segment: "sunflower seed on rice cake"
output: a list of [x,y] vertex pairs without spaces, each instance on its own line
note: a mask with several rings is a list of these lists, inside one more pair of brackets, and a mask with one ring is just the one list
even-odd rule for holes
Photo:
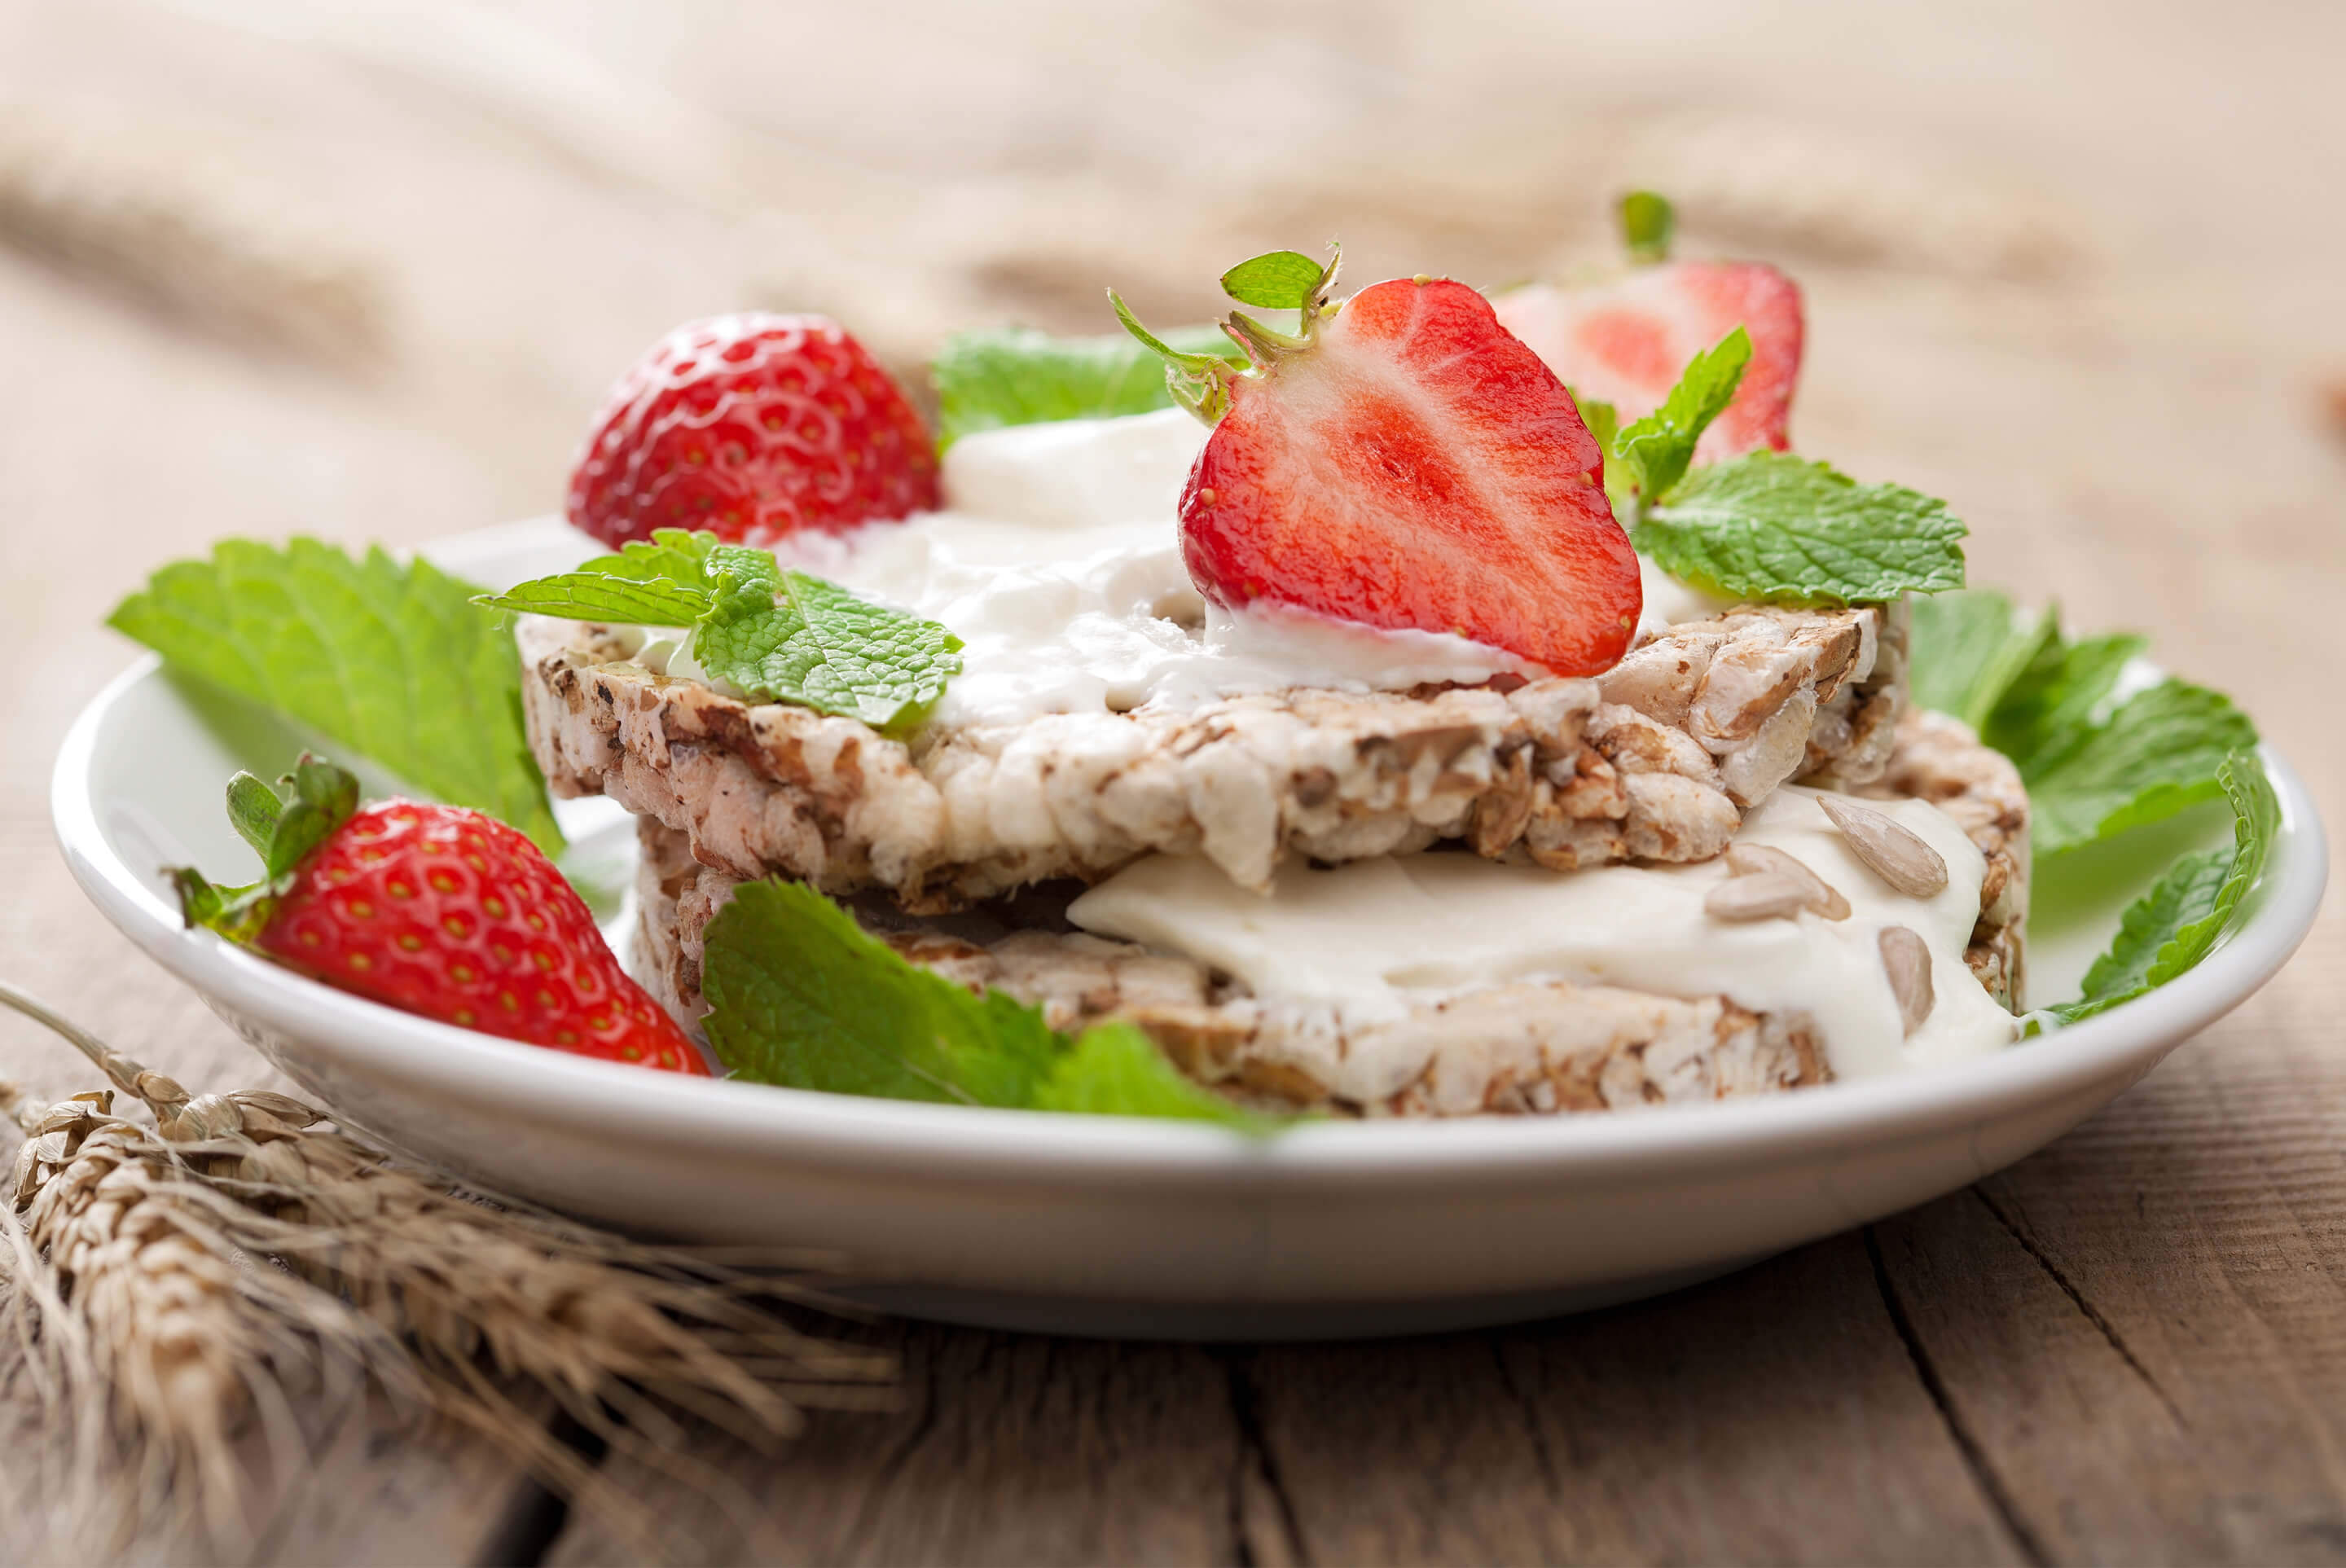
[[[1723,997],[1667,998],[1616,988],[1526,981],[1413,1002],[1402,1015],[1351,1016],[1327,1003],[1251,994],[1190,959],[1075,931],[1064,921],[1066,892],[1042,888],[976,911],[935,917],[908,916],[885,897],[859,897],[848,907],[905,957],[974,989],[995,988],[1040,1007],[1061,1030],[1115,1016],[1138,1023],[1192,1075],[1244,1099],[1369,1115],[1591,1110],[1780,1091],[1829,1080],[1825,1055],[1805,1016],[1754,1013]],[[1890,771],[1960,821],[1988,860],[1981,917],[1964,957],[1977,978],[2003,1006],[2014,1007],[2025,920],[2025,799],[2009,763],[1937,715],[1914,714],[1902,723]],[[635,973],[681,1018],[699,1015],[702,934],[738,881],[694,860],[687,835],[643,820]]]
[[1310,688],[1229,697],[1195,708],[1066,713],[890,740],[857,721],[780,704],[750,704],[631,663],[627,636],[606,626],[530,618],[519,629],[532,748],[557,795],[605,794],[688,835],[695,859],[740,878],[789,874],[836,895],[884,888],[913,911],[944,912],[1057,877],[1096,881],[1149,852],[1205,856],[1240,886],[1261,889],[1290,855],[1339,862],[1460,840],[1493,859],[1515,850],[1556,870],[1634,860],[1694,861],[1719,852],[1748,809],[1791,778],[1858,785],[1882,774],[1903,697],[1903,617],[1876,606],[1831,610],[1747,608],[1659,630],[1604,677],[1364,695]]
[[[1358,1021],[1324,1003],[1234,995],[1195,961],[1069,930],[958,934],[856,905],[901,954],[974,990],[997,989],[1036,1006],[1061,1030],[1116,1016],[1138,1023],[1191,1076],[1242,1100],[1286,1108],[1323,1108],[1344,1114],[1433,1115],[1592,1110],[1769,1092],[1824,1081],[1831,1075],[1811,1033],[1800,1023],[1751,1013],[1717,997],[1689,1001],[1558,983],[1498,986],[1412,1008],[1402,1016]],[[700,934],[739,882],[692,860],[684,836],[645,818],[635,970],[658,999],[686,1017],[699,1012]]]

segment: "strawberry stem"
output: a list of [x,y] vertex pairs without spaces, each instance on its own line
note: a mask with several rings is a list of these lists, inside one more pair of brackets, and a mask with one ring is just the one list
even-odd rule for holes
[[1619,215],[1629,260],[1634,265],[1654,265],[1668,260],[1674,234],[1675,220],[1673,205],[1660,194],[1647,189],[1628,192],[1620,200]]
[[1336,311],[1329,297],[1341,263],[1341,244],[1331,241],[1330,262],[1323,268],[1298,251],[1271,252],[1241,263],[1224,274],[1220,283],[1231,298],[1266,309],[1296,309],[1300,315],[1300,334],[1286,334],[1237,311],[1220,323],[1222,331],[1248,355],[1250,366],[1244,372],[1219,356],[1178,351],[1144,327],[1113,288],[1107,291],[1113,311],[1127,332],[1166,361],[1168,388],[1175,402],[1210,426],[1228,408],[1230,383],[1239,374],[1258,372],[1283,357],[1307,350],[1315,341],[1319,319]]
[[1188,353],[1172,348],[1143,326],[1113,289],[1107,291],[1114,312],[1127,332],[1166,361],[1168,389],[1177,403],[1210,426],[1217,422],[1228,405],[1228,379],[1238,373],[1236,368],[1217,355]]
[[255,883],[232,888],[212,884],[193,867],[168,868],[188,928],[209,927],[240,944],[249,944],[267,921],[278,896],[285,891],[300,863],[357,810],[360,792],[358,779],[346,769],[304,751],[293,772],[280,781],[291,793],[282,797],[249,771],[237,773],[227,788],[227,808],[235,829],[263,860],[263,877]]
[[1280,332],[1240,312],[1233,312],[1222,324],[1222,331],[1242,348],[1257,365],[1266,365],[1283,356],[1300,351],[1309,347],[1311,341],[1309,322],[1304,335],[1294,335]]

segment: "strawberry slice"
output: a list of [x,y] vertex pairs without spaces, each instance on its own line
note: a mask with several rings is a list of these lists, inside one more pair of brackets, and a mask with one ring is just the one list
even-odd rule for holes
[[1533,284],[1494,300],[1498,320],[1581,396],[1613,403],[1625,425],[1658,407],[1695,354],[1711,347],[1740,323],[1751,338],[1755,349],[1734,398],[1696,449],[1698,461],[1708,462],[1757,450],[1786,450],[1790,403],[1802,352],[1804,314],[1798,285],[1778,270],[1759,263],[1684,260],[1633,269],[1610,282],[1574,289]]
[[1381,627],[1460,633],[1563,675],[1606,669],[1627,648],[1642,605],[1637,561],[1602,488],[1602,453],[1559,381],[1499,322],[1483,296],[1454,280],[1398,280],[1370,286],[1335,310],[1318,313],[1324,277],[1300,339],[1270,332],[1240,314],[1229,325],[1258,362],[1242,374],[1182,355],[1175,368],[1219,381],[1192,403],[1221,414],[1180,498],[1180,530],[1187,566],[1202,594],[1224,606],[1267,601]]

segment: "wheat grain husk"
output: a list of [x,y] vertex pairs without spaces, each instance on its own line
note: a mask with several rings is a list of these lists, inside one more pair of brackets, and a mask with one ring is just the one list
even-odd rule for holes
[[[58,1556],[104,1555],[139,1532],[185,1535],[222,1556],[241,1556],[265,1500],[299,1478],[311,1433],[362,1399],[379,1397],[395,1419],[445,1418],[503,1449],[552,1487],[656,1552],[652,1523],[547,1428],[545,1400],[614,1450],[647,1459],[735,1506],[720,1480],[674,1459],[689,1417],[763,1445],[794,1434],[806,1407],[882,1403],[892,1369],[884,1358],[806,1334],[775,1308],[809,1297],[800,1277],[750,1273],[727,1259],[635,1244],[525,1205],[491,1201],[442,1175],[399,1163],[291,1096],[258,1091],[194,1096],[3,983],[0,1002],[56,1029],[103,1070],[116,1087],[42,1107],[0,1084],[0,1101],[25,1131],[0,1217],[0,1379],[21,1379],[64,1440],[43,1443],[36,1492],[51,1518],[97,1525],[99,1538],[56,1539]],[[153,1115],[152,1129],[113,1112],[117,1090]],[[259,1473],[240,1456],[258,1447]]]

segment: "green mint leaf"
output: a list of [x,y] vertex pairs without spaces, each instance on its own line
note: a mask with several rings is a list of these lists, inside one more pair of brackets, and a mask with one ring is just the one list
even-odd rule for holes
[[689,626],[709,606],[709,595],[667,581],[637,582],[586,570],[532,580],[500,595],[484,596],[477,602],[490,608],[545,615],[566,619],[627,625]]
[[1618,455],[1643,496],[1654,499],[1668,498],[1687,473],[1701,434],[1731,401],[1754,349],[1747,331],[1739,325],[1710,349],[1694,356],[1661,405],[1651,413],[1619,430],[1610,449]]
[[865,932],[837,904],[804,885],[775,880],[741,885],[707,930],[702,985],[711,1008],[705,1023],[711,1045],[737,1077],[780,1085],[872,1096],[1080,1113],[1205,1120],[1250,1130],[1266,1130],[1275,1123],[1230,1105],[1182,1075],[1142,1030],[1120,1020],[1093,1026],[1071,1042],[1053,1033],[1039,1011],[996,992],[979,995],[909,962]]
[[715,594],[709,576],[713,554],[723,548],[713,533],[660,529],[648,541],[629,542],[617,553],[591,559],[570,572],[527,581],[500,595],[482,596],[475,602],[492,608],[615,624],[688,626],[709,609]]
[[1731,596],[1809,604],[1889,601],[1906,592],[1931,593],[1964,585],[1963,524],[1948,514],[1943,503],[1894,484],[1861,484],[1822,463],[1780,453],[1757,453],[1696,469],[1643,517],[1632,536],[1635,546],[1672,575],[1707,591]]
[[2032,803],[2032,838],[2038,860],[2147,823],[2159,821],[2222,791],[2218,770],[2230,754],[2253,748],[2258,738],[2252,723],[2220,693],[2170,677],[2121,703],[2106,720],[2045,756],[2020,763]]
[[1576,390],[1567,387],[1584,423],[1598,444],[1603,460],[1603,483],[1617,519],[1627,524],[1635,518],[1637,481],[1635,470],[1616,456],[1619,425],[1617,410],[1612,402],[1583,398]]
[[2043,770],[2076,746],[2107,718],[2109,700],[2127,665],[2147,648],[2147,638],[2123,633],[2070,641],[2060,636],[2055,616],[2050,609],[2042,616],[2031,659],[1983,720],[1967,719],[1988,744],[2016,760],[2025,772]]
[[960,671],[962,641],[940,624],[858,598],[843,587],[792,570],[771,582],[747,575],[725,591],[693,632],[693,651],[702,668],[758,700],[784,701],[861,720],[882,731],[903,733],[918,727],[943,694],[948,677]]
[[[931,368],[941,408],[941,443],[946,445],[970,433],[1004,427],[1086,418],[1119,417],[1176,406],[1167,383],[1166,364],[1156,352],[1127,336],[1060,337],[1028,329],[964,332],[948,340]],[[1243,353],[1213,326],[1171,330],[1161,340],[1176,351],[1237,361]]]
[[563,844],[522,727],[518,656],[498,616],[471,602],[482,590],[442,573],[420,559],[403,565],[378,548],[359,559],[313,539],[296,539],[281,550],[250,541],[223,541],[209,558],[168,565],[117,607],[107,623],[159,653],[173,667],[294,719],[382,766],[420,791],[500,817],[552,852]]
[[1288,249],[1264,254],[1242,262],[1224,273],[1219,280],[1223,291],[1236,301],[1265,309],[1304,310],[1314,301],[1327,271],[1311,257]]
[[1631,263],[1640,265],[1655,264],[1669,260],[1675,222],[1673,204],[1658,193],[1645,190],[1628,192],[1620,201],[1619,213],[1625,244]]
[[2086,976],[2081,998],[2048,1010],[2066,1023],[2089,1017],[2157,988],[2198,964],[2239,924],[2245,897],[2261,874],[2279,830],[2279,804],[2267,773],[2254,754],[2243,750],[2228,757],[2218,769],[2218,782],[2234,810],[2235,848],[2185,857],[2153,889],[2127,911],[2112,947],[2097,959]]
[[702,986],[711,1008],[705,1023],[711,1047],[738,1077],[788,1086],[881,1097],[1000,1106],[1030,1105],[1053,1067],[1059,1045],[1039,1013],[994,992],[982,997],[908,962],[861,929],[837,904],[802,884],[770,881],[743,884],[707,929]]
[[232,826],[250,846],[266,860],[284,811],[283,802],[267,784],[249,771],[240,771],[232,778],[227,789],[227,804]]
[[1062,1053],[1036,1093],[1034,1108],[1072,1113],[1209,1121],[1251,1131],[1265,1131],[1277,1125],[1269,1118],[1252,1114],[1211,1093],[1181,1073],[1141,1028],[1125,1020],[1112,1020],[1088,1028]]
[[1923,706],[1961,718],[1976,732],[1984,730],[1999,701],[2048,646],[2058,646],[2056,620],[2049,611],[2031,625],[2022,626],[2008,597],[1991,589],[1942,592],[1915,599],[1911,606],[1911,684],[1914,699]]
[[1609,463],[1615,453],[1619,426],[1617,411],[1613,403],[1583,396],[1567,386],[1567,394],[1572,396],[1585,425],[1595,438]]
[[2227,756],[2255,746],[2254,725],[2219,693],[2172,677],[2116,703],[2114,695],[2126,667],[2145,647],[2143,638],[2126,634],[2068,640],[2051,609],[2024,626],[2003,595],[1973,591],[1914,603],[1911,657],[1912,690],[1917,702],[1963,719],[2016,765],[2031,796],[2034,850],[2038,860],[2171,816],[2220,791],[2218,772]]
[[703,582],[719,551],[741,546],[725,546],[714,532],[662,528],[654,530],[650,539],[627,542],[617,552],[591,558],[576,569],[579,572],[646,583],[665,581],[690,588]]
[[939,624],[860,598],[845,588],[803,573],[783,570],[770,551],[719,542],[714,534],[660,529],[648,541],[481,602],[502,607],[640,624],[690,626],[694,657],[708,674],[753,700],[787,702],[862,720],[876,728],[903,733],[917,728],[942,696],[947,677],[960,670],[960,639]]

